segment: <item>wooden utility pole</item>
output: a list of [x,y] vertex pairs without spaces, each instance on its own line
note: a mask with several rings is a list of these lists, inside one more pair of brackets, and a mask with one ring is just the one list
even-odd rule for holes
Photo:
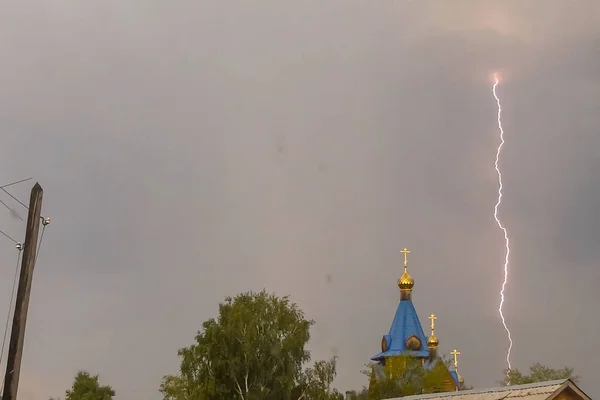
[[5,384],[2,396],[2,400],[16,400],[20,373],[24,342],[26,322],[32,284],[32,278],[37,254],[37,246],[40,223],[42,218],[41,212],[43,189],[37,182],[32,189],[31,193],[24,247],[17,294],[12,327],[5,378]]

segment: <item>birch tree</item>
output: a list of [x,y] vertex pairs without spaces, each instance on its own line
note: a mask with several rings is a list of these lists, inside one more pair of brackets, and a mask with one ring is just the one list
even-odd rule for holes
[[178,351],[181,361],[180,372],[176,376],[164,376],[160,390],[165,400],[204,400],[223,399],[254,400],[295,400],[307,398],[307,393],[319,385],[320,394],[334,396],[329,398],[319,397],[327,400],[342,398],[328,388],[335,375],[335,360],[318,363],[312,368],[305,368],[310,359],[306,346],[310,338],[310,328],[314,322],[306,319],[302,310],[287,297],[281,298],[263,291],[258,293],[249,292],[225,300],[219,307],[218,316],[204,322],[192,345]]

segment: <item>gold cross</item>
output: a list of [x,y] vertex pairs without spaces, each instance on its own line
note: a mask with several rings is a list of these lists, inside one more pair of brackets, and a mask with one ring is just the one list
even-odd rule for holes
[[406,248],[405,248],[400,252],[404,254],[404,265],[406,268],[407,264],[407,254],[411,252],[411,251]]
[[454,365],[455,369],[458,369],[458,358],[457,356],[461,354],[460,352],[455,349],[450,353],[450,354],[454,356]]
[[428,317],[431,321],[431,328],[433,334],[435,322],[434,321],[438,318],[433,314],[432,314]]

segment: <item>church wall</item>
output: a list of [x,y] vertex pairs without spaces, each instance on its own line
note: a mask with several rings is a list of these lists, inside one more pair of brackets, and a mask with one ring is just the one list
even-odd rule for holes
[[[435,393],[455,391],[457,387],[455,382],[446,365],[442,363],[437,363],[432,370],[427,373],[424,382],[424,393]],[[385,358],[385,365],[384,369],[386,374],[393,377],[399,377],[404,373],[406,369],[415,366],[423,367],[424,360],[402,355],[389,357]],[[369,387],[373,391],[378,382],[374,372],[371,376]]]
[[429,374],[424,383],[425,388],[427,388],[427,393],[434,393],[455,391],[457,387],[455,382],[445,364],[439,362],[433,369],[432,373]]
[[421,367],[423,361],[419,359],[418,361],[414,359],[410,360],[407,356],[399,355],[400,356],[387,357],[385,360],[385,366],[386,372],[392,376],[396,377],[401,375],[408,366],[410,362],[417,362]]

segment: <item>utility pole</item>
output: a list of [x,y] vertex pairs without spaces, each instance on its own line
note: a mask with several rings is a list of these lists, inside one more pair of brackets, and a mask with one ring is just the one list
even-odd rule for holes
[[2,396],[2,400],[16,400],[23,352],[24,341],[26,322],[34,269],[37,253],[37,246],[40,223],[42,218],[41,213],[43,190],[39,183],[36,183],[31,190],[31,194],[22,261],[21,267],[11,334],[5,378],[5,384]]

